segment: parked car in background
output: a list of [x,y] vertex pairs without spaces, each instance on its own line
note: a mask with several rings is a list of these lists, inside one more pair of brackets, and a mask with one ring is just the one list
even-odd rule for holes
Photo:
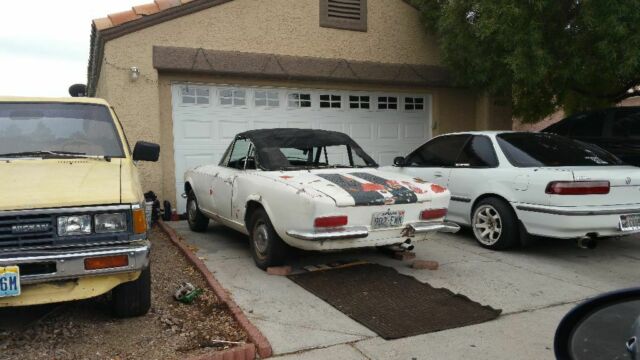
[[582,141],[595,144],[612,153],[628,164],[640,167],[640,107],[635,107],[618,107],[579,113],[566,118],[542,130],[542,132],[552,133],[565,136]]
[[395,158],[395,166],[381,169],[413,177],[419,177],[449,188],[452,194],[447,219],[460,224],[471,226],[476,239],[481,246],[491,249],[506,249],[519,245],[522,233],[558,238],[594,239],[640,232],[640,169],[624,164],[616,157],[596,146],[552,134],[517,132],[468,132],[439,136],[429,141],[406,157]]
[[368,155],[348,136],[339,132],[305,129],[264,129],[244,132],[237,135],[218,164],[202,165],[185,173],[185,195],[187,199],[187,217],[190,228],[195,231],[205,231],[210,219],[249,235],[252,255],[257,266],[261,268],[282,264],[286,260],[287,246],[308,250],[329,250],[407,244],[412,240],[423,240],[428,233],[435,231],[458,231],[458,225],[444,221],[450,195],[446,189],[414,177],[379,171],[374,160]]
[[87,98],[0,98],[0,307],[20,306],[60,302],[89,298],[112,291],[111,299],[114,315],[121,317],[144,315],[150,307],[150,276],[149,259],[150,243],[147,239],[144,199],[134,160],[157,161],[160,148],[154,144],[138,142],[132,154],[122,129],[110,106],[104,100]]

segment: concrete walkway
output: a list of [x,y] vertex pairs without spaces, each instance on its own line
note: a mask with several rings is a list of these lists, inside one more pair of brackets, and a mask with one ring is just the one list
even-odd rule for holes
[[553,359],[553,333],[562,316],[578,302],[601,292],[638,285],[640,277],[640,237],[604,240],[596,250],[580,250],[570,241],[545,240],[531,248],[509,252],[493,252],[479,248],[468,232],[457,235],[438,235],[416,246],[417,259],[440,261],[440,269],[435,271],[410,269],[408,264],[394,260],[372,249],[329,254],[305,253],[290,263],[295,267],[325,263],[339,259],[359,259],[395,267],[398,271],[412,276],[435,287],[442,287],[467,296],[473,300],[503,310],[503,314],[496,320],[486,323],[390,341],[385,340],[286,278],[268,275],[254,266],[246,236],[214,224],[204,233],[192,233],[185,222],[170,222],[171,226],[189,243],[197,248],[197,254],[253,322],[269,340],[278,359],[461,359]]

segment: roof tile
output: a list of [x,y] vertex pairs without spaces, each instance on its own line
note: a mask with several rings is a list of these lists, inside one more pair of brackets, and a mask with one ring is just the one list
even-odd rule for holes
[[154,2],[135,6],[134,5],[133,10],[134,12],[139,15],[151,15],[156,13],[160,11],[158,5]]
[[108,16],[114,26],[140,18],[141,16],[137,14],[132,10],[127,10],[129,11],[126,11],[110,14]]
[[113,26],[113,24],[109,18],[107,17],[103,17],[105,18],[100,18],[92,20],[95,27],[98,31],[101,30],[109,28]]
[[161,11],[173,7],[181,5],[181,4],[180,0],[155,0],[155,2]]

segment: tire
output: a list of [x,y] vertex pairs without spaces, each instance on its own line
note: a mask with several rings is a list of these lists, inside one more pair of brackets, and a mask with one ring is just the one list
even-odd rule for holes
[[111,303],[114,316],[121,318],[140,316],[147,313],[151,304],[151,270],[149,266],[143,270],[138,278],[133,281],[124,283],[119,285],[112,290],[112,296]]
[[189,227],[192,231],[197,232],[203,232],[207,230],[209,222],[209,218],[204,215],[199,209],[196,197],[191,189],[188,194],[186,210],[187,214],[187,219]]
[[498,198],[490,197],[482,200],[475,206],[472,212],[472,219],[471,224],[473,233],[479,245],[485,248],[493,250],[504,250],[516,247],[520,244],[520,230],[518,226],[518,220],[511,206],[503,200]]
[[252,256],[257,267],[264,270],[272,266],[279,266],[284,264],[288,253],[288,247],[275,231],[271,222],[264,209],[258,207],[251,216],[250,224],[250,245]]

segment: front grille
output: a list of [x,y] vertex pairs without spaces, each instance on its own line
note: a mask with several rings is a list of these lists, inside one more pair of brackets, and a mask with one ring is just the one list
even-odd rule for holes
[[[60,214],[53,208],[51,213],[40,210],[17,212],[3,215],[0,211],[0,251],[24,250],[91,246],[124,243],[130,242],[131,222],[131,215],[127,212],[128,231],[116,233],[93,234],[80,236],[69,236],[61,237],[57,235],[57,218]],[[102,213],[112,211],[122,211],[122,208],[111,208],[77,208],[77,211],[65,212],[64,216],[70,213],[78,215],[86,214],[91,215],[97,212]]]
[[[51,215],[18,215],[14,216],[6,216],[0,217],[0,248],[16,248],[49,245],[53,245],[54,241],[55,227],[53,222],[55,218]],[[33,229],[29,229],[30,226],[38,227]],[[46,230],[42,227],[46,226]]]

